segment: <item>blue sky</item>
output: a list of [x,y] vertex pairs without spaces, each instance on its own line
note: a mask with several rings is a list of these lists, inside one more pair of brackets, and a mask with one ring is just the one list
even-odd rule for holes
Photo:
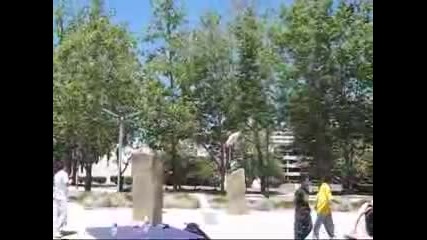
[[[107,0],[106,4],[108,8],[116,9],[116,16],[115,20],[121,22],[127,22],[131,31],[136,33],[138,32],[142,32],[149,23],[152,16],[151,13],[150,0]],[[221,16],[226,18],[232,15],[232,0],[185,0],[187,1],[182,1],[187,14],[187,19],[190,25],[196,24],[199,20],[200,16],[209,10],[213,10],[221,14]],[[262,10],[269,8],[278,8],[282,2],[291,2],[288,0],[258,0],[257,6]]]
[[[108,9],[114,9],[115,13],[114,21],[118,23],[127,23],[130,31],[138,35],[142,34],[150,22],[152,17],[150,4],[150,0],[105,0],[105,7]],[[219,13],[223,17],[227,19],[232,15],[232,0],[185,0],[183,1],[189,24],[193,26],[198,23],[200,16],[209,10],[213,10]],[[293,0],[256,0],[257,9],[261,10],[262,13],[267,8],[277,9],[282,3],[289,4]],[[70,3],[76,7],[80,7],[91,1],[87,0],[69,0]],[[54,0],[54,4],[58,1]]]

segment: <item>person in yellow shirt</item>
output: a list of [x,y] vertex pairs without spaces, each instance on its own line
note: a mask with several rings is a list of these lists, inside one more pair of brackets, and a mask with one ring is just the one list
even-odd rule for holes
[[331,210],[331,204],[334,200],[331,192],[330,184],[331,180],[330,176],[326,176],[323,180],[321,185],[319,188],[318,193],[316,199],[315,209],[317,216],[313,229],[313,234],[315,239],[319,239],[319,232],[321,225],[324,225],[326,231],[330,238],[334,238],[334,225]]

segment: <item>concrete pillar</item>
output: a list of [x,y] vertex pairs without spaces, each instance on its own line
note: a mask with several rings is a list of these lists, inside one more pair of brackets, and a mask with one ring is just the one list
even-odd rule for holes
[[131,158],[132,164],[132,175],[133,181],[132,185],[133,207],[133,221],[143,221],[145,216],[149,217],[150,222],[154,225],[162,223],[163,193],[163,162],[161,158],[161,154],[146,147],[144,147],[133,153]]

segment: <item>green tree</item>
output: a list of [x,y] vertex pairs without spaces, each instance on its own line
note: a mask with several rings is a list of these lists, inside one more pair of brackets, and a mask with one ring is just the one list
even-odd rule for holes
[[101,1],[93,1],[92,10],[87,21],[65,36],[60,45],[55,48],[54,55],[54,134],[58,139],[72,147],[72,154],[86,170],[85,190],[90,191],[91,185],[91,172],[92,164],[111,151],[117,141],[117,124],[103,113],[102,109],[105,107],[113,111],[123,113],[133,109],[138,95],[139,65],[135,50],[135,42],[123,26],[112,25],[108,16],[104,14],[102,9],[95,6],[102,6]]
[[308,0],[297,0],[289,9],[283,8],[281,16],[282,23],[285,27],[275,37],[275,42],[280,49],[284,59],[292,64],[293,70],[290,77],[298,86],[290,101],[290,122],[296,134],[297,141],[305,150],[313,155],[316,167],[316,175],[329,174],[337,159],[343,158],[346,166],[345,177],[353,175],[353,161],[357,158],[356,153],[368,146],[372,138],[372,34],[372,2],[363,0],[350,2],[340,1],[337,9],[333,8],[333,2],[329,0],[316,1]]
[[[53,43],[54,49],[59,46],[67,35],[74,31],[82,24],[87,20],[88,14],[85,8],[75,11],[69,1],[63,0],[59,0],[54,6],[54,14],[53,18],[54,22],[54,34]],[[54,160],[65,160],[66,165],[69,170],[73,180],[72,184],[75,186],[76,182],[78,163],[73,154],[72,153],[73,146],[70,142],[63,140],[65,139],[60,137],[54,142],[53,149]],[[54,119],[54,138],[58,131],[55,131],[57,124],[55,123],[59,120],[57,112],[55,111],[56,107],[56,101],[54,101]]]
[[145,65],[145,72],[147,79],[144,85],[144,98],[139,105],[144,109],[145,113],[141,123],[145,140],[151,147],[166,151],[171,158],[171,167],[173,176],[174,190],[178,190],[182,179],[180,170],[181,166],[177,151],[177,147],[180,141],[190,137],[194,128],[194,108],[191,101],[188,100],[186,96],[182,94],[181,83],[186,79],[184,63],[185,61],[185,48],[188,41],[188,35],[182,30],[182,24],[184,21],[184,14],[179,5],[179,1],[165,0],[152,0],[153,16],[153,21],[148,30],[145,39],[148,42],[156,42],[162,45],[153,52],[147,51],[147,55]]
[[192,33],[190,49],[190,58],[187,64],[186,70],[188,73],[188,77],[185,83],[184,88],[187,96],[195,103],[197,124],[196,142],[202,145],[209,152],[212,162],[215,164],[220,177],[220,191],[224,193],[224,184],[227,167],[226,148],[225,144],[230,133],[236,129],[236,124],[233,117],[233,107],[234,93],[236,89],[232,66],[232,49],[229,35],[221,25],[221,19],[219,15],[213,12],[207,12],[201,19],[201,27]]
[[268,196],[268,178],[271,174],[269,165],[271,157],[269,142],[271,132],[274,128],[274,124],[276,118],[272,88],[274,82],[273,73],[274,68],[268,65],[274,62],[275,57],[266,47],[266,33],[265,28],[256,16],[255,11],[252,7],[247,7],[237,18],[233,28],[234,35],[236,40],[236,48],[237,58],[236,67],[237,89],[236,93],[237,115],[243,125],[241,126],[243,136],[246,136],[246,140],[252,144],[255,150],[254,154],[257,161],[257,167],[261,183],[261,191]]
[[54,42],[54,46],[60,45],[62,41],[66,36],[69,33],[75,30],[87,20],[89,16],[90,9],[86,8],[74,8],[72,4],[73,1],[62,0],[58,0],[54,5],[53,18]]

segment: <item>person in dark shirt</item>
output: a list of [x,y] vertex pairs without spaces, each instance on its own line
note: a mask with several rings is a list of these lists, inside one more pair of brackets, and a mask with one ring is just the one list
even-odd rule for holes
[[305,239],[309,235],[311,231],[313,226],[311,216],[311,210],[309,204],[309,187],[310,183],[308,177],[303,177],[301,180],[301,184],[300,188],[296,190],[294,200],[295,211],[294,228],[294,239]]

